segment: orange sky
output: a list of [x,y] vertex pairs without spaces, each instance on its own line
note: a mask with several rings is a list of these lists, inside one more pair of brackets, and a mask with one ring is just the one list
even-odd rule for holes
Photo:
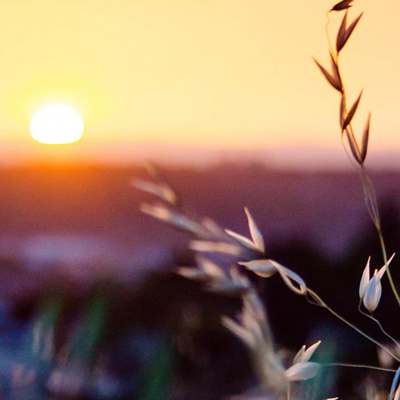
[[[328,52],[325,34],[326,12],[334,3],[330,1],[203,0],[199,1],[157,0],[15,0],[2,3],[0,17],[0,127],[1,155],[7,153],[7,160],[48,156],[71,158],[100,157],[106,147],[110,152],[106,160],[118,158],[122,148],[166,144],[222,149],[287,148],[340,148],[338,125],[338,95],[326,83],[310,57],[314,56],[328,65]],[[365,89],[355,126],[363,127],[368,109],[372,110],[371,150],[399,149],[400,61],[400,1],[389,0],[384,3],[371,0],[356,0],[350,16],[354,17],[363,10],[365,14],[343,53],[342,62],[345,82],[349,89],[349,96],[356,97],[361,87]],[[54,101],[68,103],[77,108],[85,119],[86,131],[83,141],[64,150],[36,145],[29,136],[28,126],[31,115],[40,105]],[[335,18],[331,25],[333,31],[337,26]]]

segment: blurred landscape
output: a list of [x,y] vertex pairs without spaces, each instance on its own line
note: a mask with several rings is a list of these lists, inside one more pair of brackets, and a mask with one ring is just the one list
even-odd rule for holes
[[[144,167],[85,167],[52,165],[48,166],[2,168],[0,172],[0,289],[1,307],[0,351],[3,355],[0,372],[4,382],[2,388],[5,398],[25,398],[27,389],[31,398],[74,398],[203,399],[217,399],[240,393],[251,385],[252,377],[245,350],[220,323],[221,314],[236,315],[241,302],[204,292],[200,286],[175,274],[177,266],[194,265],[193,254],[188,250],[189,236],[140,212],[140,204],[153,201],[153,197],[134,188],[131,182],[136,178],[149,179]],[[357,289],[361,272],[369,255],[380,265],[378,242],[364,204],[362,186],[352,171],[311,171],[271,169],[259,164],[225,164],[198,169],[185,167],[158,167],[181,198],[185,212],[194,217],[208,216],[222,226],[247,235],[247,222],[242,208],[248,206],[266,239],[267,255],[298,272],[331,303],[345,315],[362,324],[354,306],[358,300]],[[325,357],[343,357],[342,361],[349,361],[355,353],[358,361],[374,361],[375,349],[367,342],[359,339],[359,347],[354,346],[354,335],[321,311],[300,300],[278,281],[270,284],[261,279],[257,284],[268,306],[274,332],[280,345],[292,350],[323,335],[330,353]],[[399,207],[400,189],[399,185],[400,173],[384,171],[373,174],[372,179],[376,185],[389,252],[395,251],[400,241]],[[58,332],[51,361],[38,369],[32,350],[32,340],[43,340],[44,350],[48,332]],[[391,321],[392,301],[387,295],[380,311],[392,333],[400,333],[398,326]],[[88,388],[82,381],[82,369],[91,373]],[[41,371],[37,380],[28,380],[31,371]],[[344,384],[351,393],[357,389],[344,379]],[[41,382],[33,396],[32,382]],[[33,335],[39,320],[42,330]],[[68,356],[65,360],[60,355],[66,348]],[[395,278],[399,275],[394,267]]]
[[[135,178],[150,179],[144,168],[41,166],[9,168],[0,170],[0,257],[13,257],[32,269],[56,262],[88,262],[98,260],[123,267],[128,265],[139,274],[144,267],[160,265],[171,260],[171,252],[187,247],[182,235],[141,213],[138,206],[142,203],[153,199],[132,186]],[[224,227],[244,232],[247,224],[242,212],[245,206],[251,209],[261,227],[268,243],[287,243],[298,240],[306,241],[330,259],[339,259],[351,248],[353,239],[368,228],[369,218],[363,203],[362,187],[353,172],[340,171],[304,172],[297,170],[273,170],[258,164],[248,165],[227,164],[208,168],[160,168],[182,199],[188,212],[199,217],[209,216]],[[397,205],[400,194],[398,183],[400,173],[384,171],[373,176],[382,207]]]

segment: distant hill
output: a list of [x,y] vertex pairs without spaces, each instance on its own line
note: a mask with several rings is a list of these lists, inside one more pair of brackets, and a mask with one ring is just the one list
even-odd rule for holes
[[[0,253],[22,257],[27,262],[61,258],[70,252],[76,255],[71,260],[102,257],[108,254],[110,262],[157,265],[171,254],[171,249],[185,248],[187,236],[139,212],[139,206],[143,201],[153,202],[152,197],[133,188],[130,183],[134,177],[148,178],[143,168],[61,167],[38,167],[1,169],[0,174]],[[364,204],[363,190],[356,173],[344,172],[305,172],[272,170],[260,165],[237,166],[226,164],[206,169],[162,168],[163,172],[181,196],[187,210],[194,215],[211,217],[223,226],[247,234],[247,228],[243,207],[248,206],[259,224],[265,236],[267,244],[286,243],[300,238],[309,242],[328,257],[339,257],[348,250],[353,238],[372,228]],[[398,208],[400,196],[400,172],[386,172],[373,175],[382,207]]]

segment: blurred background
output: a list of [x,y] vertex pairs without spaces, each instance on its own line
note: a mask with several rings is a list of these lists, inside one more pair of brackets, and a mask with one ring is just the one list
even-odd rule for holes
[[[240,299],[206,292],[201,284],[189,281],[176,273],[178,267],[195,265],[194,251],[187,250],[192,236],[140,212],[142,202],[154,202],[153,196],[132,187],[132,179],[150,179],[144,167],[31,166],[4,168],[1,173],[0,219],[2,228],[0,239],[0,265],[1,297],[0,320],[2,389],[5,398],[24,397],[36,390],[35,398],[135,398],[220,399],[244,392],[254,385],[255,380],[245,347],[219,322],[222,315],[235,316],[241,309]],[[379,267],[382,263],[377,237],[363,203],[362,186],[354,172],[281,170],[268,168],[259,164],[223,164],[203,169],[159,167],[181,198],[185,212],[194,219],[207,216],[222,226],[247,235],[248,229],[243,206],[249,207],[265,238],[266,255],[295,270],[336,309],[372,333],[378,333],[357,314],[358,284],[368,256],[372,255],[372,265]],[[322,338],[326,357],[330,361],[378,363],[376,348],[323,312],[295,295],[278,278],[267,280],[249,275],[265,300],[278,345],[290,352]],[[398,171],[373,173],[377,188],[388,252],[396,252],[400,237]],[[395,303],[384,281],[384,295],[377,314],[393,334],[398,334],[398,326],[392,316],[396,313]],[[342,393],[355,392],[365,375],[344,372]],[[312,389],[315,397],[326,392],[326,382],[330,382],[331,391],[338,391],[336,378],[331,373],[320,390]],[[392,268],[395,279],[399,277],[396,258]]]
[[[132,186],[135,179],[150,179],[146,166],[149,161],[163,174],[182,200],[183,211],[195,219],[209,217],[223,227],[247,235],[247,223],[243,209],[248,206],[266,239],[266,255],[297,271],[330,304],[368,330],[377,333],[357,315],[358,282],[369,255],[377,267],[381,266],[379,244],[364,204],[363,188],[342,147],[338,125],[339,97],[326,83],[312,60],[313,55],[325,66],[330,62],[325,28],[332,2],[200,1],[82,1],[18,0],[3,3],[0,22],[0,242],[0,399],[228,399],[250,390],[256,382],[245,347],[220,324],[221,315],[235,316],[241,309],[241,301],[204,291],[202,286],[176,274],[177,267],[195,265],[194,253],[188,250],[190,236],[140,212],[140,205],[154,198]],[[400,3],[391,0],[383,7],[377,2],[366,0],[351,7],[349,18],[365,12],[342,56],[343,78],[353,99],[366,87],[354,122],[357,130],[364,126],[368,110],[372,110],[371,137],[367,164],[376,187],[389,255],[396,251],[400,241],[399,208],[400,148],[397,113],[400,95],[398,42]],[[271,282],[251,277],[267,305],[277,343],[289,353],[321,338],[327,346],[323,357],[333,361],[378,363],[376,349],[321,311],[296,297],[278,280]],[[54,103],[68,105],[79,113],[84,124],[83,137],[75,143],[46,145],[33,140],[28,127],[36,110]],[[326,386],[310,385],[304,390],[308,398],[332,397],[344,393],[361,398],[364,394],[360,387],[371,374],[331,372],[322,378]],[[400,334],[398,326],[393,319],[394,303],[388,292],[377,312],[393,335]],[[341,18],[330,13],[328,29],[333,38]],[[377,390],[386,383],[387,376],[377,375]],[[396,258],[392,267],[395,280],[399,277]]]

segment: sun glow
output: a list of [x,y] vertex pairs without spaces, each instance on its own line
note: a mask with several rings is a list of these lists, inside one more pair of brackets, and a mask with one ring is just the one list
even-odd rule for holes
[[41,144],[71,144],[81,139],[83,135],[84,125],[80,115],[72,108],[66,105],[60,104],[52,104],[43,107],[36,112],[32,118],[30,124],[30,130],[32,138]]

